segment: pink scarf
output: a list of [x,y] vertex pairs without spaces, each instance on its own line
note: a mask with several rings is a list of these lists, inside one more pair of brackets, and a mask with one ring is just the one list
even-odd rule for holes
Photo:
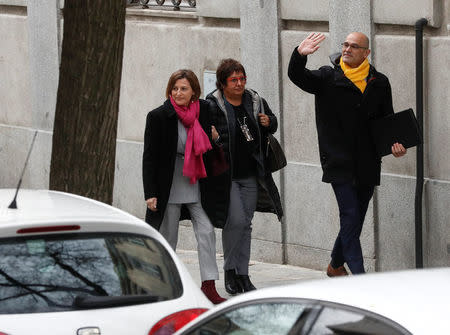
[[195,184],[198,179],[207,177],[202,155],[204,153],[212,148],[208,137],[202,128],[198,120],[200,109],[199,101],[191,102],[188,107],[177,105],[171,96],[170,100],[179,118],[186,129],[187,133],[187,139],[185,147],[185,156],[183,168],[183,175],[190,178],[190,183]]

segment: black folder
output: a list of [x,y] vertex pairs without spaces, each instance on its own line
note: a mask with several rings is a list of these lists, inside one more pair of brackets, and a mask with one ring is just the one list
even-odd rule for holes
[[378,155],[381,157],[392,153],[391,148],[394,143],[400,143],[406,148],[414,147],[422,142],[419,129],[419,126],[412,108],[386,116],[382,118],[371,121],[371,131]]

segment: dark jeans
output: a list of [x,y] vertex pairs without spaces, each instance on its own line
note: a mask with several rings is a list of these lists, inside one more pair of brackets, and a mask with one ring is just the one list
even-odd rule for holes
[[360,240],[360,236],[362,229],[369,202],[373,195],[374,190],[374,186],[356,186],[350,183],[332,183],[333,190],[335,194],[338,203],[340,220],[340,230],[335,242],[333,250],[331,254],[331,265],[335,268],[341,266],[346,262],[352,274],[365,273],[364,267],[363,258]]

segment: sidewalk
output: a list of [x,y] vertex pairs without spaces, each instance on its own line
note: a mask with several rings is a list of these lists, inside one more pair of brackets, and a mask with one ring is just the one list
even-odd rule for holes
[[[250,260],[249,269],[249,275],[255,287],[260,288],[288,284],[304,280],[318,279],[327,278],[326,273],[322,271],[313,270],[296,266],[264,263]],[[196,251],[181,250],[177,250],[177,254],[186,266],[193,278],[198,283],[199,287],[201,284],[197,253]],[[219,279],[216,283],[216,288],[220,295],[226,298],[231,297],[226,292],[224,288],[223,269],[223,254],[217,254],[217,262],[219,270]]]

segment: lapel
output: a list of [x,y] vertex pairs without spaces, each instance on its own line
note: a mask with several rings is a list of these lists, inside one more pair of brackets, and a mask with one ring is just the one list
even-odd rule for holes
[[228,121],[229,133],[230,148],[234,148],[235,138],[236,125],[235,116],[234,110],[232,105],[226,100],[225,96],[223,96],[223,99],[226,111],[226,116]]
[[336,70],[334,74],[334,76],[335,86],[340,87],[345,87],[350,88],[357,91],[361,94],[363,95],[363,100],[367,95],[367,93],[370,89],[374,82],[377,78],[377,72],[375,68],[371,65],[370,64],[369,73],[369,74],[367,78],[367,84],[366,88],[362,94],[361,92],[357,86],[353,84],[353,82],[345,76],[340,66],[336,66]]
[[343,87],[355,90],[360,94],[362,95],[362,93],[356,85],[349,79],[345,76],[340,66],[337,66],[336,70],[334,74],[334,78],[335,86],[338,87]]
[[367,93],[371,88],[376,81],[377,77],[377,73],[375,69],[372,65],[370,65],[369,74],[367,78],[367,85],[363,95],[363,97],[364,99],[367,95]]
[[246,91],[243,96],[243,104],[245,111],[249,118],[252,122],[255,127],[258,128],[258,126],[255,116],[256,111],[254,109],[254,103],[251,95]]
[[178,117],[174,108],[171,103],[169,99],[167,99],[164,104],[165,108],[167,112],[167,135],[166,133],[167,138],[168,148],[170,153],[175,153],[175,155],[177,151],[178,137]]

